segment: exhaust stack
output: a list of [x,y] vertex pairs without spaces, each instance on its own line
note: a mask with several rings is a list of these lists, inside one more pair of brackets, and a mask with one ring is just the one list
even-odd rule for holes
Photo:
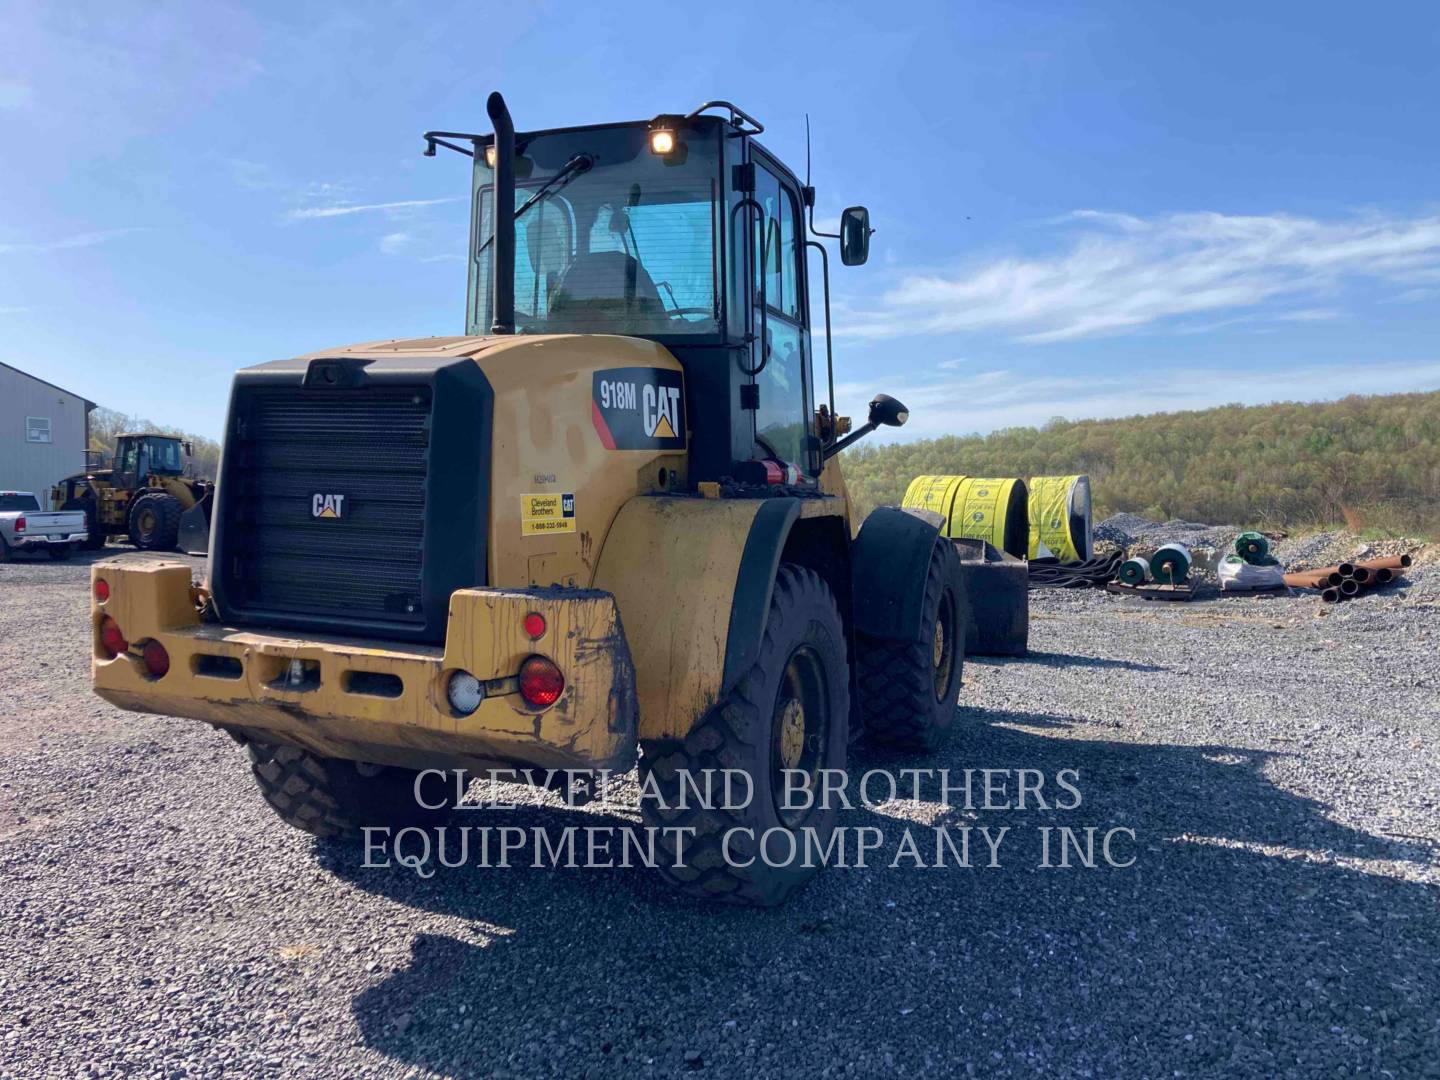
[[495,138],[494,191],[493,292],[493,313],[492,334],[515,334],[514,283],[515,247],[515,179],[514,175],[515,139],[511,117],[502,95],[498,91],[492,93],[487,100],[487,112],[492,122]]

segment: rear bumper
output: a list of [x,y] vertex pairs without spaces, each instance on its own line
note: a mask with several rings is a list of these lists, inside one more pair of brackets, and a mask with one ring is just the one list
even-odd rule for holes
[[12,549],[23,551],[28,550],[38,550],[66,544],[79,544],[85,542],[88,537],[88,532],[77,532],[53,534],[23,534],[15,537],[9,542]]
[[[97,694],[124,709],[200,719],[252,740],[299,745],[321,755],[415,768],[450,767],[629,768],[636,748],[636,702],[633,665],[613,597],[595,590],[553,589],[518,590],[468,589],[452,593],[445,646],[394,644],[316,635],[304,637],[251,631],[201,622],[192,601],[190,565],[169,560],[147,562],[111,560],[95,563],[91,577],[108,582],[109,600],[92,603],[92,681]],[[553,659],[566,678],[561,698],[547,709],[530,708],[519,694],[516,676],[524,659],[537,654]],[[445,696],[448,679],[455,670],[466,670],[486,684],[486,697],[470,716],[457,715]],[[131,651],[112,658],[100,643],[99,625],[105,615],[116,619]],[[160,641],[169,655],[169,671],[159,679],[150,677],[140,656],[145,642]],[[538,639],[528,638],[521,624],[531,611],[545,616],[546,632]]]

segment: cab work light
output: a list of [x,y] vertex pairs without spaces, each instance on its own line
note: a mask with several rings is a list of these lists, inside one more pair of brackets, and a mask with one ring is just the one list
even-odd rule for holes
[[670,154],[674,151],[676,142],[674,131],[666,128],[659,128],[650,130],[649,137],[651,153],[662,156]]

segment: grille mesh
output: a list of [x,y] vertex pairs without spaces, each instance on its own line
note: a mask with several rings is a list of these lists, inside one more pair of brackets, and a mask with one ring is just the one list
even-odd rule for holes
[[[302,388],[251,387],[236,415],[241,418],[226,450],[225,518],[235,555],[223,569],[239,608],[331,618],[338,624],[353,621],[423,622],[421,577],[425,519],[425,490],[430,442],[431,393],[428,387]],[[344,495],[339,519],[315,518],[312,507],[315,495]]]

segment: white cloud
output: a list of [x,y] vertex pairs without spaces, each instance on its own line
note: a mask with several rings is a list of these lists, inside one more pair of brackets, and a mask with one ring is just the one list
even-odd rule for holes
[[961,368],[967,365],[968,361],[963,358],[955,358],[942,361],[937,365],[940,369],[949,370],[953,370]]
[[1286,215],[1248,216],[1183,212],[1152,218],[1085,210],[1066,218],[1066,227],[1080,226],[1081,232],[1062,253],[1036,257],[1004,257],[959,273],[929,273],[908,275],[869,309],[848,304],[837,319],[836,335],[877,339],[916,334],[979,331],[1003,333],[1025,343],[1047,343],[1128,332],[1188,314],[1244,312],[1276,299],[1291,300],[1333,296],[1348,279],[1370,278],[1412,285],[1440,279],[1440,217],[1366,216],[1330,221]]
[[387,255],[397,255],[403,253],[411,244],[414,238],[407,232],[396,232],[384,235],[379,242],[380,251]]
[[90,247],[117,237],[140,231],[134,227],[89,232],[50,240],[10,243],[0,243],[0,254],[19,253],[40,253],[61,250]]
[[352,205],[346,204],[318,207],[311,207],[292,210],[288,216],[293,220],[304,220],[323,219],[373,212],[394,213],[424,207],[461,201],[457,196],[444,198],[417,200],[408,200],[374,204]]
[[1306,309],[1283,312],[1273,316],[1275,320],[1289,322],[1307,322],[1332,321],[1343,317],[1344,313],[1338,310],[1321,308],[1322,309]]
[[1056,415],[1072,419],[1095,419],[1208,408],[1231,403],[1260,404],[1278,401],[1316,401],[1336,399],[1354,393],[1377,394],[1440,390],[1439,359],[1383,363],[1323,364],[1265,370],[1234,371],[1180,368],[1137,380],[1130,371],[1063,376],[994,370],[903,385],[880,386],[847,381],[836,386],[840,412],[863,417],[866,403],[877,389],[889,389],[910,408],[911,418],[905,428],[871,436],[889,441],[988,431],[1015,426],[1041,426]]

